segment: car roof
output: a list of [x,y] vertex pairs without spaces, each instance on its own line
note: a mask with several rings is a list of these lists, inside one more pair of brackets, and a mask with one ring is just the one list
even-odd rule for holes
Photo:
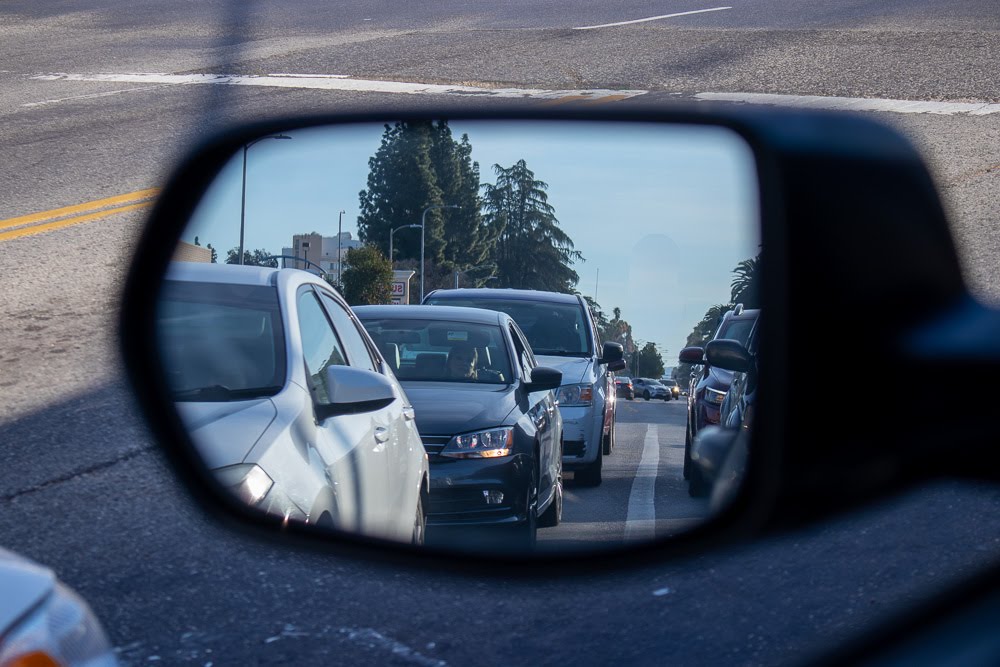
[[441,289],[432,291],[426,298],[466,298],[516,300],[556,303],[568,303],[579,304],[580,300],[577,295],[564,293],[545,291],[502,288],[461,288],[457,289]]
[[[282,270],[266,267],[179,261],[175,261],[170,263],[166,276],[166,280],[251,285],[275,285],[277,273]],[[290,272],[295,269],[285,269]]]
[[401,319],[411,318],[416,319],[497,325],[502,324],[509,320],[513,321],[507,314],[497,311],[481,308],[450,306],[413,305],[369,305],[352,307],[354,311],[361,320],[382,318]]

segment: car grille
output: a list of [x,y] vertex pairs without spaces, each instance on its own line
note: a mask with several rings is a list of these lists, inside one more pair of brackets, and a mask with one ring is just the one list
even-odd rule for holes
[[424,445],[425,450],[429,457],[437,457],[449,441],[451,440],[452,436],[445,436],[421,435],[421,439]]

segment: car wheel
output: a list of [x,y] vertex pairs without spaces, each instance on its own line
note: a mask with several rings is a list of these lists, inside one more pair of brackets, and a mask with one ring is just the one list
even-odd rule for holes
[[615,429],[615,419],[612,417],[612,424],[607,435],[602,435],[602,451],[603,455],[610,455],[614,448],[615,444],[615,439],[614,435]]
[[643,396],[644,400],[649,401],[650,399],[650,394],[648,390],[644,392]]
[[699,466],[692,464],[689,471],[688,490],[690,496],[699,498],[708,496],[711,490],[711,485],[705,479]]
[[595,487],[600,485],[602,481],[602,476],[603,456],[599,454],[594,462],[583,468],[576,471],[574,479],[579,485],[587,487]]
[[533,550],[536,544],[538,523],[537,510],[538,497],[537,493],[538,477],[536,472],[527,491],[526,501],[526,521],[513,527],[514,534],[510,544],[516,551],[520,552]]
[[555,527],[560,523],[563,509],[563,487],[561,473],[556,481],[555,494],[552,501],[549,506],[543,514],[538,520],[538,527]]
[[690,469],[691,465],[690,460],[690,451],[691,443],[690,428],[688,425],[686,428],[683,463],[683,477],[686,481],[690,476]]
[[419,546],[425,544],[427,517],[426,512],[424,508],[423,495],[419,494],[416,513],[411,541],[411,544]]

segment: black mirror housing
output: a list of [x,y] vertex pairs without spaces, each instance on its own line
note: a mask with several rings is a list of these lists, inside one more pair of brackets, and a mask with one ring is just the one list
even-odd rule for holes
[[558,370],[548,367],[538,366],[531,370],[531,381],[524,384],[529,393],[552,390],[558,389],[562,382],[562,372]]
[[742,344],[735,340],[720,339],[709,342],[705,348],[705,355],[709,364],[727,370],[738,372],[746,372],[750,369],[752,361],[751,355]]
[[614,342],[604,342],[602,348],[602,356],[598,363],[605,364],[609,364],[624,359],[624,348],[622,344]]

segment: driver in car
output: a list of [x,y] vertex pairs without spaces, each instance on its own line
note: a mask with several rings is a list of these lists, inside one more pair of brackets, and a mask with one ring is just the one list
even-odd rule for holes
[[475,347],[467,343],[459,343],[451,347],[449,352],[446,365],[447,375],[448,379],[466,379],[474,381],[478,379],[477,367],[478,353]]

